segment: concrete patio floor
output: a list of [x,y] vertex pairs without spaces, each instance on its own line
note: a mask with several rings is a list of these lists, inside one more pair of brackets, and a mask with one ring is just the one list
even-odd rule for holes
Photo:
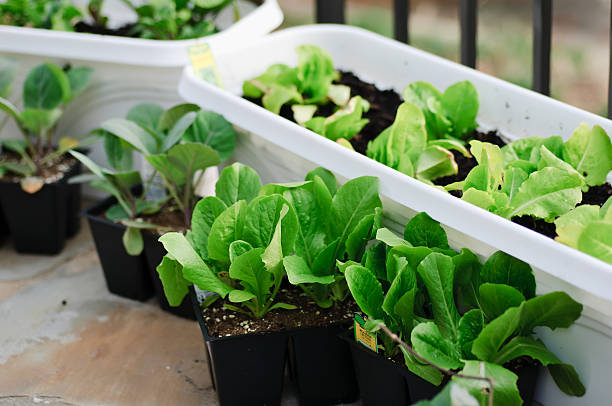
[[[0,247],[0,405],[217,405],[216,397],[209,378],[201,333],[197,324],[162,312],[153,300],[143,303],[123,299],[108,292],[87,224],[83,221],[81,232],[69,242],[61,254],[53,257],[15,254],[9,242]],[[284,392],[283,405],[297,405],[293,390],[289,387]]]

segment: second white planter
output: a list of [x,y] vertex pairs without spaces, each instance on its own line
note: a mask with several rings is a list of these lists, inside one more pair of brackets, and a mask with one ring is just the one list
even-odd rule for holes
[[478,89],[482,103],[478,120],[483,127],[498,129],[508,140],[535,135],[561,135],[566,139],[580,122],[601,125],[608,133],[612,133],[612,122],[594,115],[473,70],[357,28],[330,25],[293,28],[267,36],[248,47],[217,53],[216,58],[226,90],[198,80],[190,69],[186,69],[179,88],[180,94],[187,100],[220,113],[243,130],[239,137],[235,159],[258,169],[266,182],[300,180],[308,170],[320,165],[347,179],[371,174],[380,178],[387,224],[396,230],[417,212],[425,211],[444,225],[453,247],[468,247],[484,258],[496,250],[502,250],[531,264],[536,272],[540,293],[561,289],[585,305],[583,316],[576,325],[566,331],[552,333],[544,329],[538,332],[562,359],[575,365],[588,388],[584,398],[569,398],[560,392],[549,377],[537,389],[536,399],[544,405],[573,404],[580,405],[605,404],[608,400],[607,369],[612,362],[610,350],[612,342],[612,266],[453,197],[343,147],[247,101],[240,97],[243,82],[261,73],[272,63],[298,64],[294,48],[303,44],[317,45],[329,51],[337,68],[353,72],[363,80],[375,83],[380,89],[391,88],[399,92],[412,81],[425,80],[442,89],[459,80],[471,80]]
[[[78,138],[88,133],[106,119],[125,116],[129,109],[138,103],[155,103],[167,108],[182,101],[176,90],[183,67],[189,63],[188,48],[193,45],[206,42],[215,51],[247,43],[268,33],[280,25],[283,19],[283,14],[276,0],[265,0],[259,7],[250,1],[240,0],[238,4],[242,18],[234,24],[232,8],[225,9],[217,18],[219,26],[223,29],[220,33],[198,39],[172,41],[129,38],[81,33],[76,33],[0,25],[0,53],[13,57],[19,62],[19,70],[14,82],[12,100],[18,104],[23,82],[28,71],[33,67],[44,62],[53,62],[61,65],[69,63],[75,66],[88,66],[94,69],[92,84],[69,106],[59,124],[56,134]],[[14,138],[19,136],[18,130],[12,122],[0,132],[0,138]],[[110,0],[105,2],[111,16],[121,18],[123,13],[113,12],[114,8],[123,6],[120,0]],[[90,156],[97,162],[105,162],[103,149],[95,145]],[[5,115],[0,112],[0,120]]]

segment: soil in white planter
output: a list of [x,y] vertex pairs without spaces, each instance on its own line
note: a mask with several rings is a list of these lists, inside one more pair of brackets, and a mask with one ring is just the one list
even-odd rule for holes
[[[359,96],[366,100],[370,103],[370,109],[362,115],[370,121],[362,130],[349,141],[356,152],[365,155],[368,143],[378,136],[394,122],[397,109],[403,100],[399,94],[392,89],[380,90],[374,84],[363,81],[352,72],[339,70],[340,78],[333,84],[349,86],[351,90],[350,97]],[[440,187],[456,182],[463,181],[471,170],[478,164],[474,157],[466,157],[456,150],[451,150],[458,167],[458,174],[437,178],[432,182]],[[557,235],[554,223],[524,215],[512,218],[512,221],[546,236],[554,239]],[[602,206],[612,194],[612,186],[608,183],[598,186],[591,186],[587,192],[583,192],[583,199],[577,206],[586,204]],[[497,131],[482,131],[477,128],[474,132],[463,140],[467,146],[473,140],[490,143],[502,147],[507,144]],[[315,116],[327,117],[334,113],[336,106],[330,102],[326,104],[318,106]],[[294,114],[290,104],[284,104],[280,111],[281,116],[295,123]],[[263,106],[261,98],[256,99],[244,97],[257,105]],[[449,191],[452,196],[461,198],[462,194],[460,190]]]

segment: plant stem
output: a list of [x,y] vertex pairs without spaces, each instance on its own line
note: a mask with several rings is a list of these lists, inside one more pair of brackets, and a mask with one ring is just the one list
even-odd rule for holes
[[455,376],[461,378],[483,381],[487,382],[490,388],[488,399],[488,405],[493,406],[494,388],[493,378],[474,376],[464,375],[441,367],[418,354],[415,350],[403,341],[384,324],[381,321],[378,326],[386,335],[416,358],[423,363],[428,364],[443,374],[449,376]]

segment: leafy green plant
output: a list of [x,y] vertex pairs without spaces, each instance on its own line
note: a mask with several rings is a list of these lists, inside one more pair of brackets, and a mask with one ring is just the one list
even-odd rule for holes
[[101,124],[101,128],[107,140],[107,153],[111,150],[118,155],[113,159],[120,166],[124,161],[122,143],[126,143],[133,149],[143,154],[147,161],[161,177],[165,188],[172,198],[173,202],[183,214],[185,228],[189,229],[194,206],[199,197],[195,195],[195,189],[202,179],[205,169],[218,164],[223,159],[227,159],[232,154],[235,144],[235,133],[232,126],[220,115],[212,112],[200,110],[197,106],[190,104],[177,105],[165,111],[159,106],[152,104],[143,104],[134,107],[129,111],[126,119],[110,119]]
[[341,269],[344,265],[338,267],[338,261],[361,261],[367,244],[374,236],[382,221],[382,205],[378,193],[378,179],[373,177],[360,177],[349,181],[338,188],[333,173],[318,167],[306,176],[306,181],[291,184],[265,185],[260,194],[280,193],[285,199],[293,204],[298,220],[298,231],[294,256],[287,257],[283,260],[289,282],[300,287],[320,306],[326,308],[345,300],[348,294],[345,278]]
[[594,186],[605,184],[607,175],[612,169],[612,142],[600,126],[594,126],[591,130],[584,122],[574,132],[568,141],[564,142],[558,135],[546,138],[535,137],[523,138],[510,143],[501,148],[491,144],[471,141],[471,151],[479,163],[469,173],[464,181],[449,185],[446,189],[461,189],[463,193],[462,199],[509,219],[525,215],[555,223],[557,227],[557,240],[608,262],[612,260],[609,248],[612,243],[608,237],[609,231],[604,210],[594,206],[574,207],[583,200],[583,192]]
[[469,157],[469,153],[462,142],[450,139],[433,139],[429,137],[426,127],[427,121],[423,111],[415,104],[404,102],[399,107],[397,111],[395,121],[377,137],[368,143],[366,155],[371,158],[403,173],[423,181],[429,182],[437,178],[456,174],[459,170],[451,150],[456,150]]
[[210,196],[199,201],[193,213],[192,228],[185,237],[182,233],[168,233],[159,238],[168,252],[157,269],[170,305],[178,306],[188,292],[188,286],[193,284],[204,290],[216,293],[213,299],[220,298],[229,300],[223,305],[228,309],[249,314],[253,317],[260,318],[270,311],[278,308],[293,309],[293,305],[275,301],[284,275],[283,259],[293,252],[298,230],[298,219],[292,204],[279,194],[258,195],[262,188],[259,176],[251,168],[236,163],[224,169],[216,185],[216,197]]
[[15,0],[8,0],[0,4],[0,24],[22,26],[37,28],[43,28],[64,31],[73,31],[76,23],[82,20],[84,14],[69,0],[37,0],[33,1]]
[[[501,367],[520,357],[528,357],[547,367],[560,389],[569,395],[582,396],[584,388],[574,368],[564,363],[545,347],[544,343],[533,336],[533,328],[540,326],[552,329],[569,327],[581,314],[582,306],[561,291],[535,297],[535,279],[529,265],[501,252],[495,253],[482,265],[476,256],[465,248],[459,253],[450,250],[444,229],[422,212],[407,224],[403,239],[383,228],[378,230],[377,238],[388,247],[373,254],[379,258],[348,266],[345,273],[349,288],[361,310],[368,316],[370,324],[383,323],[399,337],[409,343],[422,358],[443,369],[458,371],[462,374],[490,377],[495,383],[495,404],[506,405],[521,404],[514,373]],[[407,368],[414,373],[436,385],[442,383],[442,372],[402,348]],[[387,357],[399,350],[394,341],[383,335],[381,339]],[[483,400],[482,386],[486,383],[472,382],[467,389],[478,399]]]
[[555,221],[557,235],[556,240],[579,250],[611,264],[612,264],[612,210],[609,209],[612,205],[612,198],[608,198],[602,207],[591,205],[582,205],[559,217]]
[[410,84],[403,90],[403,100],[414,104],[424,113],[428,140],[450,138],[463,139],[470,135],[477,126],[476,119],[479,107],[479,98],[477,90],[470,81],[460,81],[450,86],[442,93],[428,82],[417,81]]
[[[23,189],[29,193],[35,193],[44,185],[44,170],[47,166],[52,165],[69,150],[79,146],[79,141],[66,138],[60,139],[58,149],[53,146],[55,126],[62,115],[65,106],[85,89],[89,83],[93,72],[89,67],[67,67],[65,71],[53,63],[44,63],[33,68],[26,77],[23,88],[23,100],[24,108],[22,112],[6,98],[0,98],[0,108],[14,120],[22,134],[22,139],[4,141],[2,144],[5,149],[10,150],[19,155],[21,159],[17,161],[4,159],[0,161],[0,167],[5,171],[11,172],[23,177],[21,184]],[[10,79],[14,70],[14,66],[10,64],[3,64],[2,74],[3,80],[2,93],[8,96]]]
[[[135,12],[137,17],[130,30],[128,35],[142,38],[164,40],[186,39],[197,38],[213,34],[219,31],[215,19],[219,12],[229,6],[233,6],[235,21],[240,18],[239,12],[235,0],[158,0],[135,4],[130,0],[122,1]],[[101,13],[103,0],[89,0],[86,7],[80,7],[71,0],[38,0],[34,1],[8,0],[0,4],[0,24],[12,25],[66,31],[74,31],[77,24],[87,22],[87,17],[91,18],[94,27],[101,29],[107,29],[108,17]]]
[[215,18],[220,11],[230,5],[234,5],[236,20],[240,17],[234,0],[193,0],[181,1],[171,0],[151,1],[142,5],[136,5],[129,0],[122,0],[137,13],[138,19],[132,31],[133,35],[143,38],[166,40],[198,38],[216,33],[218,29],[215,22]]

